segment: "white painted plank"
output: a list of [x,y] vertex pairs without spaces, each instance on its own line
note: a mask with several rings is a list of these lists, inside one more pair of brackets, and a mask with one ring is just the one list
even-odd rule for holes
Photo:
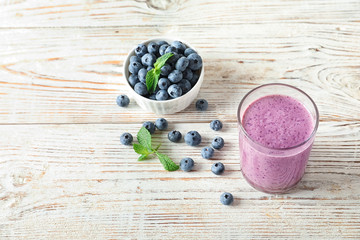
[[[360,27],[347,28],[348,35],[343,35],[331,25],[297,24],[274,24],[259,25],[245,24],[240,26],[224,25],[219,35],[209,35],[218,28],[210,25],[202,28],[186,26],[178,29],[182,34],[182,38],[199,48],[205,63],[205,80],[198,96],[208,100],[211,106],[206,114],[196,112],[194,105],[179,114],[168,116],[172,121],[184,122],[197,121],[209,121],[215,118],[221,118],[231,121],[236,121],[236,111],[238,103],[247,91],[261,84],[273,82],[282,82],[297,86],[312,96],[320,109],[321,121],[347,121],[356,122],[360,120],[360,90],[359,67],[360,45]],[[116,106],[115,101],[116,96],[121,93],[128,94],[123,83],[122,65],[128,51],[139,42],[158,35],[151,27],[139,27],[137,32],[131,26],[121,28],[89,29],[50,29],[0,30],[4,37],[0,46],[0,123],[68,123],[139,122],[155,118],[154,114],[145,112],[132,102],[126,110]],[[231,43],[224,45],[224,39]]]
[[[166,172],[156,159],[140,162],[136,161],[137,156],[130,147],[119,145],[119,135],[125,131],[136,133],[139,128],[139,124],[86,124],[1,126],[0,147],[0,197],[1,225],[0,237],[10,236],[22,239],[35,239],[44,238],[59,239],[66,238],[89,239],[116,238],[120,239],[173,237],[177,238],[227,239],[239,236],[258,239],[277,237],[281,239],[314,237],[324,240],[328,235],[337,238],[357,238],[360,233],[360,225],[358,218],[360,211],[359,187],[360,182],[358,152],[359,138],[351,132],[352,125],[341,125],[342,131],[330,130],[340,126],[328,124],[323,125],[316,140],[307,171],[297,188],[284,195],[268,195],[252,189],[241,176],[238,158],[236,124],[225,122],[224,129],[219,133],[211,131],[207,124],[170,124],[169,129],[178,129],[184,133],[189,130],[196,129],[203,135],[204,140],[201,146],[206,146],[215,135],[222,135],[227,143],[223,150],[216,152],[214,161],[200,158],[200,147],[191,147],[182,142],[177,144],[168,142],[165,131],[154,134],[155,142],[163,142],[161,149],[178,163],[182,156],[191,156],[196,162],[195,172]],[[234,206],[226,207],[220,204],[219,195],[224,191],[232,192],[236,198]],[[217,176],[211,173],[210,167],[217,160],[222,161],[227,168],[225,176]],[[338,144],[345,138],[348,145]]]
[[357,0],[335,1],[314,0],[310,1],[268,1],[264,0],[250,1],[233,1],[229,0],[221,1],[212,0],[168,1],[155,0],[143,1],[132,1],[128,0],[118,1],[87,1],[79,0],[43,1],[29,0],[19,1],[8,0],[0,2],[0,27],[70,27],[79,26],[83,27],[96,26],[162,25],[172,26],[183,25],[204,24],[211,23],[220,27],[225,23],[240,25],[246,23],[277,23],[281,22],[332,23],[345,23],[349,25],[358,25],[360,4]]

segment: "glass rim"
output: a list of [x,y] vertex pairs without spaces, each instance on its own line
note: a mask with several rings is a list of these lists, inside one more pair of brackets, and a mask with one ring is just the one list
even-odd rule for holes
[[[237,117],[238,123],[242,131],[245,135],[247,138],[251,140],[251,142],[264,148],[270,150],[276,150],[280,151],[296,149],[297,148],[304,145],[310,141],[316,133],[318,128],[319,122],[319,112],[317,106],[311,97],[306,93],[300,89],[291,85],[282,83],[267,83],[269,84],[264,84],[257,87],[251,90],[247,93],[245,95],[240,102],[238,108],[237,113]],[[246,98],[255,91],[261,88],[265,87],[274,86],[274,85],[292,88],[293,89],[299,92],[304,95],[309,99],[313,106],[315,110],[316,117],[316,121],[312,132],[308,138],[300,143],[296,145],[290,147],[284,148],[274,148],[268,147],[252,139],[243,126],[242,122],[241,121],[240,111],[243,104]]]

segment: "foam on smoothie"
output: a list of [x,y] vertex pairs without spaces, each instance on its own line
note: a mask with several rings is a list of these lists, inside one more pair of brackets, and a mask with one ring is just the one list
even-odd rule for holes
[[269,95],[255,101],[246,109],[242,122],[244,128],[250,137],[250,138],[264,146],[271,148],[286,148],[295,146],[305,141],[311,135],[313,128],[313,123],[312,118],[308,110],[303,105],[303,104],[291,97],[282,95]]

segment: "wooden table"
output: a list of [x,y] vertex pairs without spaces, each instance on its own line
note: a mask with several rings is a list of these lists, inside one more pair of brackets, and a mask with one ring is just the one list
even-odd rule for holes
[[[5,0],[0,3],[0,239],[309,239],[360,239],[360,4],[358,0],[334,1],[282,1],[278,0],[236,1],[182,1],[178,0],[118,1],[65,0],[59,1]],[[183,156],[190,156],[197,162],[193,172],[165,172],[157,159],[137,163],[137,155],[131,148],[120,145],[119,137],[125,130],[135,135],[145,120],[153,121],[160,117],[140,109],[133,100],[128,108],[119,108],[115,103],[116,95],[127,94],[121,69],[127,52],[139,42],[161,36],[168,36],[182,39],[198,48],[205,62],[205,79],[198,97],[209,100],[209,111],[197,112],[193,104],[180,113],[164,116],[169,122],[169,129],[177,129],[183,133],[196,129],[203,135],[203,146],[207,146],[214,136],[222,136],[226,142],[224,149],[216,153],[213,161],[201,159],[200,147],[194,148],[183,143],[175,144],[168,141],[165,131],[154,134],[155,141],[163,143],[161,149],[178,163]],[[257,86],[272,82],[287,83],[301,88],[315,100],[320,112],[320,125],[305,176],[295,189],[285,195],[269,195],[256,191],[247,184],[239,170],[236,109],[245,93]],[[219,197],[224,190],[233,193],[235,201],[231,207],[220,205]],[[212,174],[209,167],[216,161],[222,161],[226,167],[226,173],[223,177]],[[209,121],[219,118],[225,124],[221,133],[209,130]]]

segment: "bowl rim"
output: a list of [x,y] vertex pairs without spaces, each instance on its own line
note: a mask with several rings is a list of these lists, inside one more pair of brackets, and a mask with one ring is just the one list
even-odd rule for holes
[[[126,58],[123,64],[123,78],[125,79],[125,83],[132,93],[143,100],[148,102],[161,104],[167,102],[165,103],[169,103],[181,100],[190,95],[189,93],[193,91],[197,91],[195,89],[197,85],[202,84],[202,81],[199,81],[200,79],[204,74],[204,61],[202,61],[202,67],[201,67],[199,76],[198,80],[194,86],[185,94],[177,98],[164,100],[158,101],[160,100],[155,100],[148,98],[145,97],[135,92],[133,88],[130,84],[128,80],[128,76],[130,76],[130,74],[128,70],[128,66],[130,61],[131,56],[135,56],[135,50],[137,46],[137,45],[131,49],[128,53]],[[158,38],[154,38],[148,39],[138,44],[147,44],[152,41],[158,42],[161,41],[165,41],[169,43],[173,42],[174,41],[181,41],[187,48],[191,48],[194,50],[200,55],[198,50],[189,44],[182,40],[178,38],[174,39],[175,38],[163,37],[156,37]]]

